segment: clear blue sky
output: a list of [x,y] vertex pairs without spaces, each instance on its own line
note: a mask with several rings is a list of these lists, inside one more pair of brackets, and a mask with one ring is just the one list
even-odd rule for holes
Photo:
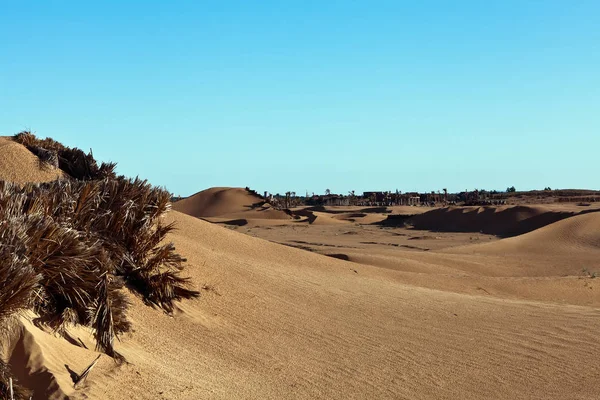
[[600,189],[600,1],[399,1],[128,1],[43,1],[0,1],[0,135],[10,135],[26,128],[85,150],[92,148],[97,159],[119,162],[118,172],[131,176],[138,175],[177,194],[187,195],[211,186],[249,186],[260,191],[335,192],[374,190],[503,189],[514,184],[518,189],[575,187]]

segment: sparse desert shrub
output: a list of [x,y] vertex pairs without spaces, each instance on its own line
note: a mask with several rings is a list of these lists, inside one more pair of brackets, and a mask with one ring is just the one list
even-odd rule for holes
[[27,130],[14,135],[14,140],[26,146],[29,150],[40,158],[41,162],[47,165],[51,165],[59,168],[73,178],[79,180],[92,180],[115,177],[115,163],[103,163],[99,166],[93,156],[91,149],[88,154],[77,148],[70,148],[50,138],[40,139]]
[[18,312],[31,306],[32,305],[33,291],[39,284],[41,276],[30,266],[27,259],[21,255],[19,250],[25,247],[19,242],[11,227],[5,226],[5,223],[0,222],[0,264],[0,303],[0,323]]
[[114,357],[119,357],[113,346],[115,336],[130,329],[126,317],[127,302],[121,288],[125,284],[147,302],[171,313],[176,300],[196,297],[200,293],[188,288],[188,280],[179,274],[185,259],[175,252],[174,244],[162,243],[167,233],[173,229],[173,225],[163,225],[159,219],[170,207],[168,192],[154,187],[139,179],[106,179],[97,181],[83,181],[65,180],[21,187],[4,182],[0,182],[0,255],[0,318],[8,316],[24,308],[32,308],[40,315],[36,322],[51,327],[60,333],[68,324],[82,324],[94,328],[98,349]]
[[[149,304],[172,313],[175,301],[199,296],[199,292],[189,288],[188,279],[180,276],[185,259],[177,253],[172,243],[164,243],[165,236],[175,227],[162,224],[159,218],[170,209],[170,194],[141,180],[115,176],[115,163],[103,163],[99,166],[91,153],[69,148],[51,139],[39,139],[29,132],[23,132],[15,136],[15,140],[23,144],[38,157],[43,165],[58,167],[74,179],[20,186],[0,181],[0,328],[8,326],[20,311],[30,308],[37,313],[36,324],[48,326],[62,335],[68,325],[79,324],[93,328],[97,349],[119,360],[123,358],[114,350],[114,338],[131,328],[126,316],[128,304],[123,289],[125,285]],[[0,398],[9,398],[10,367],[0,360]],[[29,399],[29,394],[13,379],[14,399]]]
[[[14,315],[23,310],[32,306],[33,302],[34,289],[39,286],[41,276],[36,273],[28,263],[26,259],[14,251],[23,246],[16,238],[6,222],[0,219],[0,341],[6,333],[4,329],[10,322]],[[11,378],[9,366],[0,359],[0,399],[10,399],[9,382]],[[12,386],[14,399],[29,399],[28,393],[14,380]]]
[[245,187],[245,190],[250,194],[260,198],[264,200],[265,200],[265,197],[257,192],[258,191],[248,188],[250,187]]
[[39,158],[42,169],[49,166],[55,168],[59,168],[59,162],[58,153],[53,150],[48,150],[44,148],[36,146],[34,146],[28,149]]
[[21,386],[19,384],[11,375],[9,366],[0,359],[0,399],[11,399],[11,395],[9,386],[9,382],[11,378],[13,379],[12,390],[13,400],[26,400],[30,399],[31,393]]

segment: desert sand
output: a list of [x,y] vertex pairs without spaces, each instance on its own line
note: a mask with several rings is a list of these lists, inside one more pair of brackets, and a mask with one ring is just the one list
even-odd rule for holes
[[[186,271],[195,287],[203,291],[200,299],[183,301],[173,316],[147,306],[130,294],[133,331],[121,337],[116,347],[128,362],[119,366],[104,354],[84,384],[74,388],[68,370],[80,372],[97,357],[91,333],[83,328],[69,330],[67,339],[35,327],[31,314],[21,316],[21,324],[3,340],[1,349],[20,381],[35,389],[35,398],[110,399],[596,399],[600,397],[600,281],[592,276],[600,270],[600,216],[598,203],[589,207],[533,208],[430,209],[417,207],[386,210],[333,209],[299,210],[297,219],[258,201],[242,189],[218,188],[205,191],[175,204],[165,220],[178,224],[170,238],[188,261]],[[41,181],[47,178],[32,163],[27,170],[15,171],[4,161],[0,176]],[[226,223],[239,219],[247,223]]]
[[257,196],[253,195],[243,188],[212,188],[197,193],[185,199],[179,201],[174,204],[173,209],[192,216],[200,218],[208,218],[212,217],[222,221],[257,219],[261,220],[270,219],[282,220],[290,219],[289,215],[282,211],[274,209],[271,205]]
[[10,137],[0,137],[0,180],[13,182],[21,184],[31,182],[48,182],[60,178],[64,175],[62,171],[58,169],[49,167],[45,168],[40,164],[40,160],[25,147],[15,142]]

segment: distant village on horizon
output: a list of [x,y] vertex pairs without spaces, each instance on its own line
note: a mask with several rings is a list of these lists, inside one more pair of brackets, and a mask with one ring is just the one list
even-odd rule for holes
[[[512,186],[503,191],[476,189],[454,193],[450,193],[445,189],[426,193],[393,191],[368,191],[361,193],[351,191],[346,194],[336,194],[327,189],[324,194],[307,193],[300,195],[293,191],[289,191],[283,194],[278,193],[274,194],[267,191],[260,193],[248,187],[245,188],[249,193],[269,203],[278,208],[284,209],[305,206],[336,206],[340,207],[361,206],[427,206],[431,207],[448,206],[483,206],[490,205],[525,204],[577,203],[582,206],[600,201],[600,191],[596,190],[574,189],[552,189],[548,186],[542,190],[518,191]],[[172,201],[177,201],[187,197],[173,196]]]

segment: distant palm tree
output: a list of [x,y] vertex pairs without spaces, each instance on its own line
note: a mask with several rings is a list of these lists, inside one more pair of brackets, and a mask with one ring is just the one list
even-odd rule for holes
[[353,190],[348,192],[349,201],[349,205],[354,205],[355,201],[355,191]]

